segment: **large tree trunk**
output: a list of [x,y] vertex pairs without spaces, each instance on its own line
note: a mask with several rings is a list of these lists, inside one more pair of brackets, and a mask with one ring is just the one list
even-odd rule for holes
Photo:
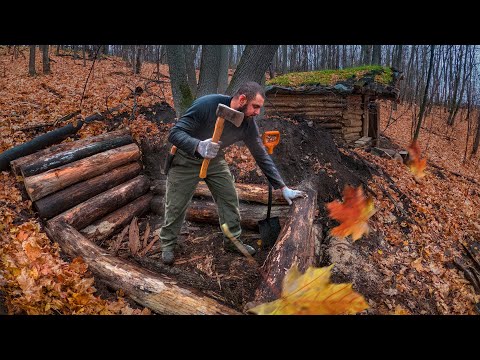
[[187,79],[185,55],[183,45],[165,45],[166,49],[168,63],[173,97],[176,114],[178,118],[189,108],[192,103],[194,98],[189,86],[188,79]]
[[227,88],[228,84],[229,57],[229,45],[220,45],[220,59],[219,64],[218,81],[218,85],[217,92],[221,94],[224,94]]
[[184,45],[185,59],[186,72],[191,93],[192,93],[192,97],[195,98],[196,96],[197,85],[197,81],[195,65],[195,56],[194,51],[192,47],[192,45]]
[[105,283],[115,289],[121,289],[133,300],[159,314],[191,315],[198,314],[239,314],[238,312],[208,297],[195,289],[179,285],[177,281],[167,276],[154,273],[117,257],[110,255],[87,239],[72,227],[65,223],[49,221],[46,230],[49,237],[53,240],[58,242],[65,253],[72,257],[81,256],[94,274]]
[[42,198],[34,203],[34,206],[37,210],[40,217],[44,219],[48,219],[59,214],[64,211],[69,209],[101,193],[125,182],[137,176],[142,169],[142,165],[138,162],[134,162],[116,168],[106,173],[79,183],[66,188],[48,196]]
[[[214,224],[219,224],[219,218],[216,204],[212,201],[193,200],[187,210],[186,219],[190,221],[200,222]],[[258,230],[258,222],[266,218],[267,212],[267,206],[263,206],[246,204],[241,203],[240,205],[241,227],[248,229]],[[272,206],[271,211],[271,217],[280,217],[280,224],[284,223],[290,207],[288,206]]]
[[22,176],[26,177],[38,174],[46,171],[96,154],[105,151],[132,143],[134,139],[129,135],[125,135],[123,136],[105,140],[101,142],[95,142],[82,147],[69,150],[51,155],[40,157],[35,161],[25,165],[26,166],[21,167]]
[[70,209],[56,216],[51,220],[65,222],[77,229],[82,229],[95,221],[125,205],[147,192],[150,184],[148,178],[142,175],[140,175],[135,178],[121,184],[85,201]]
[[24,181],[27,192],[33,202],[43,197],[68,186],[85,180],[109,171],[119,166],[138,160],[141,155],[139,148],[136,144],[131,144],[103,152],[48,171],[43,173],[25,178]]
[[150,203],[154,195],[150,192],[144,195],[143,195],[126,205],[114,211],[102,218],[92,223],[86,227],[80,230],[88,239],[97,241],[97,242],[105,240],[128,225],[135,216],[139,217],[144,213],[150,210]]
[[232,95],[239,89],[241,85],[247,81],[254,81],[260,84],[276,52],[279,46],[280,45],[247,45],[243,53],[238,66],[227,89],[226,94]]
[[253,303],[255,304],[269,302],[280,297],[284,277],[287,271],[294,265],[298,266],[299,271],[303,273],[309,266],[315,266],[315,237],[316,233],[312,231],[313,223],[315,216],[317,197],[317,192],[311,189],[306,189],[308,197],[294,200],[288,219],[281,231],[273,249],[269,253],[262,267],[263,279],[256,291]]
[[217,93],[218,85],[220,63],[221,53],[221,47],[218,45],[203,45],[202,50],[200,72],[197,94],[197,98],[208,94]]
[[11,164],[12,169],[16,175],[21,175],[21,168],[36,160],[37,159],[45,156],[57,154],[57,153],[77,148],[85,146],[92,143],[98,142],[128,134],[129,130],[125,129],[121,129],[103,134],[97,136],[75,141],[55,145],[29,155],[23,156],[15,160],[11,161],[10,166]]
[[[235,186],[239,200],[259,203],[264,204],[268,204],[268,185],[258,184],[246,184],[236,183]],[[203,196],[208,197],[212,197],[211,193],[206,184],[202,180],[197,186],[193,196],[198,197]],[[272,204],[277,205],[286,205],[288,204],[282,194],[280,188],[272,191]],[[152,191],[159,195],[164,195],[166,187],[166,180],[157,180],[152,183]]]

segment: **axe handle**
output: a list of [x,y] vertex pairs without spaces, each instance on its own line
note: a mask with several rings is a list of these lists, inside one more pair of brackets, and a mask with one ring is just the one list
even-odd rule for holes
[[[218,143],[223,132],[224,126],[224,118],[220,117],[218,117],[216,121],[214,133],[212,137],[212,142],[217,143]],[[201,169],[200,172],[199,177],[203,179],[205,178],[207,174],[207,170],[209,165],[210,159],[204,159],[202,163]]]

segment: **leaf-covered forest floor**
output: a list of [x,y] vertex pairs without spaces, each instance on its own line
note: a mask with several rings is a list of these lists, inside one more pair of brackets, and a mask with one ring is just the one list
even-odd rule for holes
[[[467,127],[464,114],[460,113],[453,129],[446,126],[446,112],[435,108],[425,121],[419,140],[423,154],[427,159],[426,176],[417,182],[406,166],[396,160],[379,157],[364,150],[341,150],[340,161],[353,156],[370,164],[371,173],[362,177],[372,192],[377,213],[369,220],[370,234],[355,242],[329,238],[324,245],[329,245],[321,264],[337,263],[336,281],[353,282],[355,290],[364,295],[370,306],[368,314],[476,314],[475,305],[480,299],[468,281],[451,263],[452,259],[461,255],[461,242],[480,239],[480,180],[478,156],[463,162]],[[164,101],[173,106],[167,67],[160,64],[160,74],[156,73],[156,64],[144,64],[140,75],[134,75],[121,59],[111,57],[96,61],[88,81],[83,100],[82,93],[93,62],[87,60],[85,68],[82,60],[50,53],[52,74],[41,74],[41,55],[37,53],[37,77],[28,77],[28,49],[15,60],[5,46],[0,48],[0,152],[30,140],[37,135],[67,123],[53,124],[56,120],[80,108],[82,117],[110,109],[123,102],[131,113],[134,107],[149,106]],[[50,242],[31,208],[31,202],[22,197],[21,184],[9,170],[0,174],[0,313],[51,314],[137,314],[150,312],[123,297],[121,293],[113,295],[101,291],[81,259],[70,261],[61,256],[57,245]],[[296,168],[294,160],[302,160],[307,171],[322,178],[323,190],[319,189],[319,219],[325,226],[325,235],[335,224],[326,215],[324,203],[340,198],[344,183],[350,182],[344,173],[340,174],[332,154],[317,153],[321,147],[318,143],[302,144],[301,137],[322,142],[322,136],[313,136],[312,128],[301,123],[299,137],[289,141],[285,136],[275,151],[274,158],[289,185],[297,185],[303,173]],[[412,119],[418,109],[401,104],[391,113],[391,103],[381,103],[381,131],[385,129],[382,145],[404,149],[409,145]],[[235,144],[226,156],[238,181],[262,182],[263,179],[248,150]],[[124,120],[136,137],[151,131],[151,124],[142,115]],[[79,133],[82,138],[108,131],[108,120],[83,126]],[[268,130],[286,125],[278,119],[266,119],[259,122],[260,128]],[[146,91],[135,99],[130,95],[138,85]],[[453,173],[465,175],[476,180],[476,183]],[[159,129],[162,135],[168,130],[167,126]],[[362,175],[366,167],[357,166]]]

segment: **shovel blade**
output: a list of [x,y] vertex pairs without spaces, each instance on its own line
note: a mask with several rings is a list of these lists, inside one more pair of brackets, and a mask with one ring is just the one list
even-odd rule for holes
[[279,235],[281,228],[280,223],[278,217],[273,217],[258,221],[258,223],[260,236],[262,240],[263,247],[270,247],[274,245]]

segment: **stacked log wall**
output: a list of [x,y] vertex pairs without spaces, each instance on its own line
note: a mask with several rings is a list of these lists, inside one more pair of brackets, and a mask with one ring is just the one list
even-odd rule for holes
[[335,137],[343,140],[347,142],[352,142],[362,137],[364,122],[362,95],[347,95],[345,96],[333,94],[272,94],[267,96],[268,101],[265,102],[265,114],[271,116],[284,116],[292,118],[300,118],[314,122],[315,127],[324,129],[332,133]]
[[[25,189],[40,217],[50,222],[61,219],[81,232],[91,224],[110,222],[109,230],[98,235],[103,239],[120,230],[122,225],[131,221],[134,216],[139,216],[149,210],[151,197],[150,188],[150,180],[142,175],[141,150],[125,129],[86,139],[58,145],[15,160],[11,165],[16,174],[22,174]],[[92,235],[89,239],[96,240]]]

